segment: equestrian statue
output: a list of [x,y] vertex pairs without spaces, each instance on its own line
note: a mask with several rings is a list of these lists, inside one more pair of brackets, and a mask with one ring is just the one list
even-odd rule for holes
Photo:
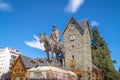
[[[65,53],[64,49],[64,45],[61,41],[60,43],[60,33],[56,26],[54,24],[53,28],[52,33],[51,31],[50,37],[46,36],[45,32],[44,34],[40,34],[40,43],[44,43],[45,51],[47,54],[47,62],[50,63],[51,61],[49,56],[49,52],[53,53],[52,54],[52,59],[53,65],[55,61],[57,64],[57,66],[59,62],[61,66],[63,66],[65,61],[64,57],[65,59],[64,55]],[[54,56],[54,52],[56,56],[55,58]],[[61,57],[60,55],[61,53]]]

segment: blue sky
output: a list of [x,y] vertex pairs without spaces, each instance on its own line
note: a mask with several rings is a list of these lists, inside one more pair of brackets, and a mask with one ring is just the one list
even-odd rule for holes
[[[88,17],[91,27],[94,25],[98,25],[99,30],[101,34],[106,41],[108,45],[111,52],[111,57],[117,61],[117,64],[115,64],[116,69],[118,70],[118,68],[120,65],[120,51],[119,47],[120,43],[119,44],[120,39],[119,34],[120,36],[120,24],[119,20],[120,18],[119,13],[120,15],[120,9],[119,0],[93,0],[0,0],[0,46],[1,48],[10,47],[14,48],[22,52],[22,54],[35,58],[38,57],[43,57],[47,56],[45,54],[38,44],[39,34],[40,33],[44,33],[44,32],[48,35],[49,35],[52,29],[52,25],[55,24],[56,24],[61,33],[62,33],[65,27],[65,26],[70,18],[70,17],[74,17],[77,20],[81,20]],[[36,44],[34,47],[33,44]],[[61,37],[63,37],[62,34]]]

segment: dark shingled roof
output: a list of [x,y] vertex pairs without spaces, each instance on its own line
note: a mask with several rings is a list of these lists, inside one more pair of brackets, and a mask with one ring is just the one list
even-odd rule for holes
[[[26,68],[37,67],[39,65],[38,61],[38,59],[33,59],[29,57],[22,55],[21,56],[21,57]],[[42,58],[41,60],[43,61],[40,65],[48,65],[46,61],[46,58]],[[32,64],[31,64],[31,60],[32,60],[36,63]]]
[[[21,56],[21,57],[23,61],[26,68],[37,67],[39,66],[38,61],[38,59],[33,59],[29,57],[22,55]],[[48,65],[46,61],[46,58],[44,58],[40,59],[44,62],[39,65],[44,66]],[[92,64],[92,68],[97,70],[102,71],[94,64]],[[35,62],[34,66],[33,64],[32,66],[30,62],[32,61],[30,60],[34,60]]]
[[68,23],[69,25],[71,21],[72,23],[72,21],[78,24],[76,25],[79,25],[78,28],[82,35],[84,32],[86,27],[88,26],[89,31],[90,35],[90,37],[92,37],[89,26],[89,20],[88,19],[84,19],[79,21],[77,21],[72,17],[71,17],[64,30],[62,34],[64,34],[64,33],[66,30],[68,26]]
[[87,26],[88,20],[89,19],[83,19],[85,20],[77,21],[77,22],[81,27],[83,30],[83,32],[86,26]]
[[32,58],[22,55],[21,56],[21,57],[23,61],[26,68],[30,68],[33,67],[30,62],[32,59]]
[[[39,65],[38,60],[39,59],[33,59],[29,57],[22,55],[21,56],[21,57],[26,68],[30,68],[34,66],[35,67],[37,67]],[[42,60],[44,62],[40,64],[44,65],[48,65],[47,64],[45,60],[47,59],[43,58]],[[32,60],[36,63],[32,64],[31,64],[31,60]]]
[[[40,65],[42,65],[48,65],[46,61],[46,58],[41,58],[42,62],[43,61]],[[34,66],[35,66],[39,65],[39,64],[38,65],[38,61],[39,57],[38,59],[34,59],[35,63],[36,62]]]
[[[77,21],[77,22],[80,26],[82,28],[83,32],[83,34],[87,25],[89,28],[89,20],[87,19],[83,19],[85,20]],[[89,29],[90,37],[92,37],[90,28],[87,29]]]

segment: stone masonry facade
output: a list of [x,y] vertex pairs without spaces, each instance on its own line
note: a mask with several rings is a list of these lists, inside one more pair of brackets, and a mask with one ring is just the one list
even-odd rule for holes
[[70,60],[72,59],[72,55],[73,57],[74,55],[75,65],[74,69],[76,70],[80,70],[82,71],[82,75],[84,78],[84,80],[88,80],[88,78],[86,77],[91,76],[92,72],[92,64],[91,49],[90,42],[91,36],[89,26],[88,20],[83,20],[80,24],[73,18],[71,18],[66,27],[63,33],[64,37],[65,54],[65,66],[67,69],[71,69],[70,64]]

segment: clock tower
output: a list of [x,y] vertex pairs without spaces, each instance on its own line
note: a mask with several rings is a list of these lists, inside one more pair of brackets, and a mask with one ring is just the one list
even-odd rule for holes
[[[84,77],[84,80],[89,80],[90,77],[92,73],[92,64],[91,49],[90,42],[91,34],[89,26],[89,24],[88,20],[83,20],[78,22],[72,17],[69,21],[63,32],[64,38],[65,54],[65,66],[66,68],[71,70],[72,69],[73,70],[74,67],[74,69],[74,70],[78,71],[79,71],[83,72],[81,74],[82,77]],[[71,68],[71,60],[73,61],[74,59],[74,66],[73,68],[72,68]]]

